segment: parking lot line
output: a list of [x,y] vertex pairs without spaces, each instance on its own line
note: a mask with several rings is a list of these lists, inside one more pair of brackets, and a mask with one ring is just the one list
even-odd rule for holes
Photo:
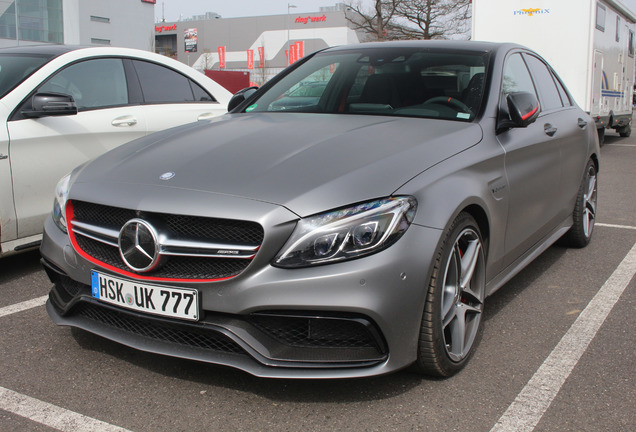
[[623,229],[636,230],[636,226],[631,226],[612,224],[600,223],[596,223],[596,226],[608,227],[613,228]]
[[65,432],[92,432],[96,431],[105,432],[130,432],[129,430],[71,411],[13,391],[0,386],[0,409],[56,429]]
[[40,297],[19,303],[4,307],[0,309],[0,317],[2,317],[16,313],[36,307],[40,306],[45,304],[48,298],[48,294],[44,296]]
[[636,273],[636,243],[617,268],[582,312],[565,335],[491,430],[491,432],[526,431],[532,431],[539,422],[558,393],[563,384],[570,374],[620,297]]

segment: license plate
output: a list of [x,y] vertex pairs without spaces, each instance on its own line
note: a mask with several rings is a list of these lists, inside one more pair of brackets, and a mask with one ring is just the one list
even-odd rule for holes
[[91,275],[92,283],[92,296],[104,302],[141,312],[181,319],[195,321],[199,319],[198,294],[195,289],[181,288],[161,286],[123,279],[92,271]]

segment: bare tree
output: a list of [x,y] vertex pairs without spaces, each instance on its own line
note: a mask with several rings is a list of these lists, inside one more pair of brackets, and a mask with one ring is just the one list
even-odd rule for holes
[[386,40],[397,39],[393,32],[393,28],[395,25],[395,16],[398,6],[405,0],[373,0],[373,8],[369,10],[363,7],[360,1],[355,4],[351,3],[347,4],[347,12],[346,14],[347,20],[353,24],[354,30],[361,31],[367,35],[370,40]]
[[471,15],[471,5],[469,0],[413,0],[409,1],[402,1],[398,6],[395,15],[406,21],[406,25],[396,27],[395,31],[406,39],[447,39],[459,35],[464,35],[468,33]]
[[373,0],[373,9],[364,9],[359,1],[356,5],[348,4],[347,18],[353,25],[355,30],[362,31],[371,40],[422,39],[445,39],[468,34],[471,16],[471,0]]

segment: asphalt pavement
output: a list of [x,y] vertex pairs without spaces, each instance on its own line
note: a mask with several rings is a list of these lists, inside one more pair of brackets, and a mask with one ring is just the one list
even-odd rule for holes
[[554,245],[486,302],[482,337],[475,356],[461,373],[447,380],[427,379],[407,371],[369,379],[321,381],[263,380],[236,370],[139,352],[81,331],[53,325],[43,305],[50,286],[36,252],[0,259],[0,431],[227,431],[488,431],[492,430],[579,431],[636,431],[636,335],[636,280],[633,276],[636,260],[636,134],[628,139],[609,133],[601,152],[598,219],[593,240],[586,249],[572,249]]

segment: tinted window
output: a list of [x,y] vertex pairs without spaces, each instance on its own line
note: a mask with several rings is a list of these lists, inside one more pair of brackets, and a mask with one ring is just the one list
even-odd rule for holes
[[17,86],[21,82],[27,78],[49,60],[49,57],[41,56],[5,55],[0,55],[0,97],[3,97]]
[[535,57],[530,55],[525,56],[539,91],[540,100],[544,110],[551,110],[563,107],[560,95],[550,71],[542,61]]
[[254,103],[248,107],[246,111],[299,111],[303,112],[440,118],[462,121],[472,121],[479,112],[482,106],[486,73],[487,52],[460,52],[406,47],[398,48],[372,49],[361,47],[344,50],[326,51],[316,54],[278,81]]
[[504,69],[503,86],[504,97],[513,92],[528,92],[536,95],[535,89],[527,67],[520,54],[513,54],[508,58]]
[[133,61],[134,65],[139,77],[144,97],[145,103],[178,103],[200,101],[213,101],[213,98],[199,86],[188,78],[173,70],[153,63],[141,61]]
[[560,95],[563,106],[571,106],[572,104],[569,98],[565,89],[559,80],[559,79],[553,76],[555,82]]
[[195,101],[200,101],[215,102],[217,101],[200,86],[195,82],[191,80],[189,80],[194,96]]
[[73,96],[77,104],[79,110],[124,105],[128,103],[127,83],[121,59],[93,59],[74,64],[57,73],[38,89],[39,92],[50,92],[67,94]]

